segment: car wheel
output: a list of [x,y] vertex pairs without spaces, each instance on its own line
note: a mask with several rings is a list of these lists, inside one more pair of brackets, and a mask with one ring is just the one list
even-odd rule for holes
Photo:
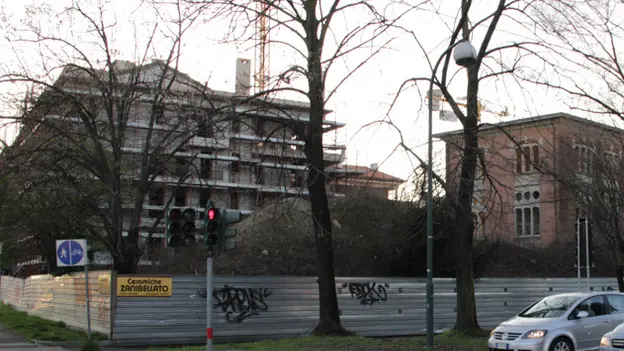
[[572,343],[569,339],[562,337],[558,337],[560,338],[557,338],[552,342],[550,346],[549,351],[573,351],[574,349]]

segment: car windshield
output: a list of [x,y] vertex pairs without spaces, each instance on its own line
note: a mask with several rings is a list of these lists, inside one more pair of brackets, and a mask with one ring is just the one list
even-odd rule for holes
[[524,311],[519,314],[519,317],[530,318],[556,318],[561,316],[580,298],[576,296],[549,296],[539,301]]

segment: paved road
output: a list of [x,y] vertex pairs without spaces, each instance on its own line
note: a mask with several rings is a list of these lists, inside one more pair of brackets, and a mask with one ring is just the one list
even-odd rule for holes
[[0,326],[0,350],[3,351],[64,351],[64,349],[59,347],[55,347],[41,346],[29,342],[25,339],[17,335],[11,330]]

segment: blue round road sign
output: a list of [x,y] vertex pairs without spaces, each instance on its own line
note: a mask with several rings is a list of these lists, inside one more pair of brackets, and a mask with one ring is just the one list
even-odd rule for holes
[[57,256],[60,261],[66,265],[74,265],[78,263],[83,259],[84,253],[84,248],[77,242],[73,240],[67,240],[59,245],[57,252]]

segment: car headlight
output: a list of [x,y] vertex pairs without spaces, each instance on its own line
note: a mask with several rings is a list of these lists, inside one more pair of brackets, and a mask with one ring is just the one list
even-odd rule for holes
[[493,329],[490,333],[490,337],[493,337],[495,332]]
[[547,334],[547,330],[532,330],[534,331],[529,331],[525,336],[525,338],[530,339],[538,339],[542,338]]
[[609,336],[606,335],[601,338],[600,345],[602,347],[609,347],[610,345],[611,340]]

